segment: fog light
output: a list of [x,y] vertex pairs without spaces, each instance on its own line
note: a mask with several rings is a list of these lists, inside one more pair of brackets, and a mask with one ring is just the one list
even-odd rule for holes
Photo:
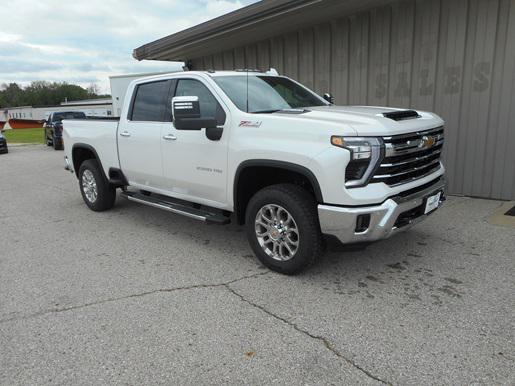
[[356,222],[355,234],[356,233],[362,233],[366,231],[367,231],[370,225],[370,218],[371,218],[370,214],[361,214],[363,215],[358,215]]

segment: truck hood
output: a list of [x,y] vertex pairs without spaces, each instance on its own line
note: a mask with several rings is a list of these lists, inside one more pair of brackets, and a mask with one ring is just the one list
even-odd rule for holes
[[[401,134],[433,128],[443,125],[443,120],[433,113],[418,111],[419,117],[397,121],[393,119],[383,116],[384,113],[402,111],[407,109],[367,106],[333,106],[308,107],[308,112],[294,115],[296,119],[319,121],[318,124],[326,122],[334,124],[338,124],[354,130],[356,136],[385,136]],[[283,115],[279,111],[276,115]]]

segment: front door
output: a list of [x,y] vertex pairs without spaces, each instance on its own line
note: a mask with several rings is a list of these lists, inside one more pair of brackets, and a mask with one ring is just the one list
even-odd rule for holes
[[[171,122],[162,132],[162,145],[161,149],[163,161],[163,176],[168,189],[176,197],[216,207],[224,207],[226,203],[227,166],[228,140],[227,129],[223,134],[220,140],[216,141],[209,140],[206,136],[205,129],[199,130],[177,130]],[[219,126],[228,126],[228,118],[224,109],[210,90],[204,83],[197,79],[178,79],[176,89],[175,96],[195,96],[199,97],[200,111],[202,118],[216,118]]]
[[130,184],[143,189],[147,187],[159,189],[163,188],[163,173],[161,153],[161,133],[164,128],[169,126],[171,122],[165,122],[166,108],[171,81],[170,80],[146,83],[138,85],[134,92],[134,99],[132,105],[132,110],[127,118],[123,117],[118,130],[118,142],[120,163],[123,172]]

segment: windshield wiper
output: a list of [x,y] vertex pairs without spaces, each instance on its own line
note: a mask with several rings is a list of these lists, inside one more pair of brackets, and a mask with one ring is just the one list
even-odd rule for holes
[[278,112],[282,112],[288,114],[300,114],[305,113],[310,111],[304,108],[289,108],[287,109],[276,109],[257,111],[256,111],[250,113],[257,114],[270,114]]

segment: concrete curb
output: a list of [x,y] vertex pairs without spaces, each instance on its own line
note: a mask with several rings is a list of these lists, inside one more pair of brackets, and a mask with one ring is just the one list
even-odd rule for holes
[[12,143],[8,142],[8,147],[16,147],[33,146],[42,146],[45,144],[39,143]]

